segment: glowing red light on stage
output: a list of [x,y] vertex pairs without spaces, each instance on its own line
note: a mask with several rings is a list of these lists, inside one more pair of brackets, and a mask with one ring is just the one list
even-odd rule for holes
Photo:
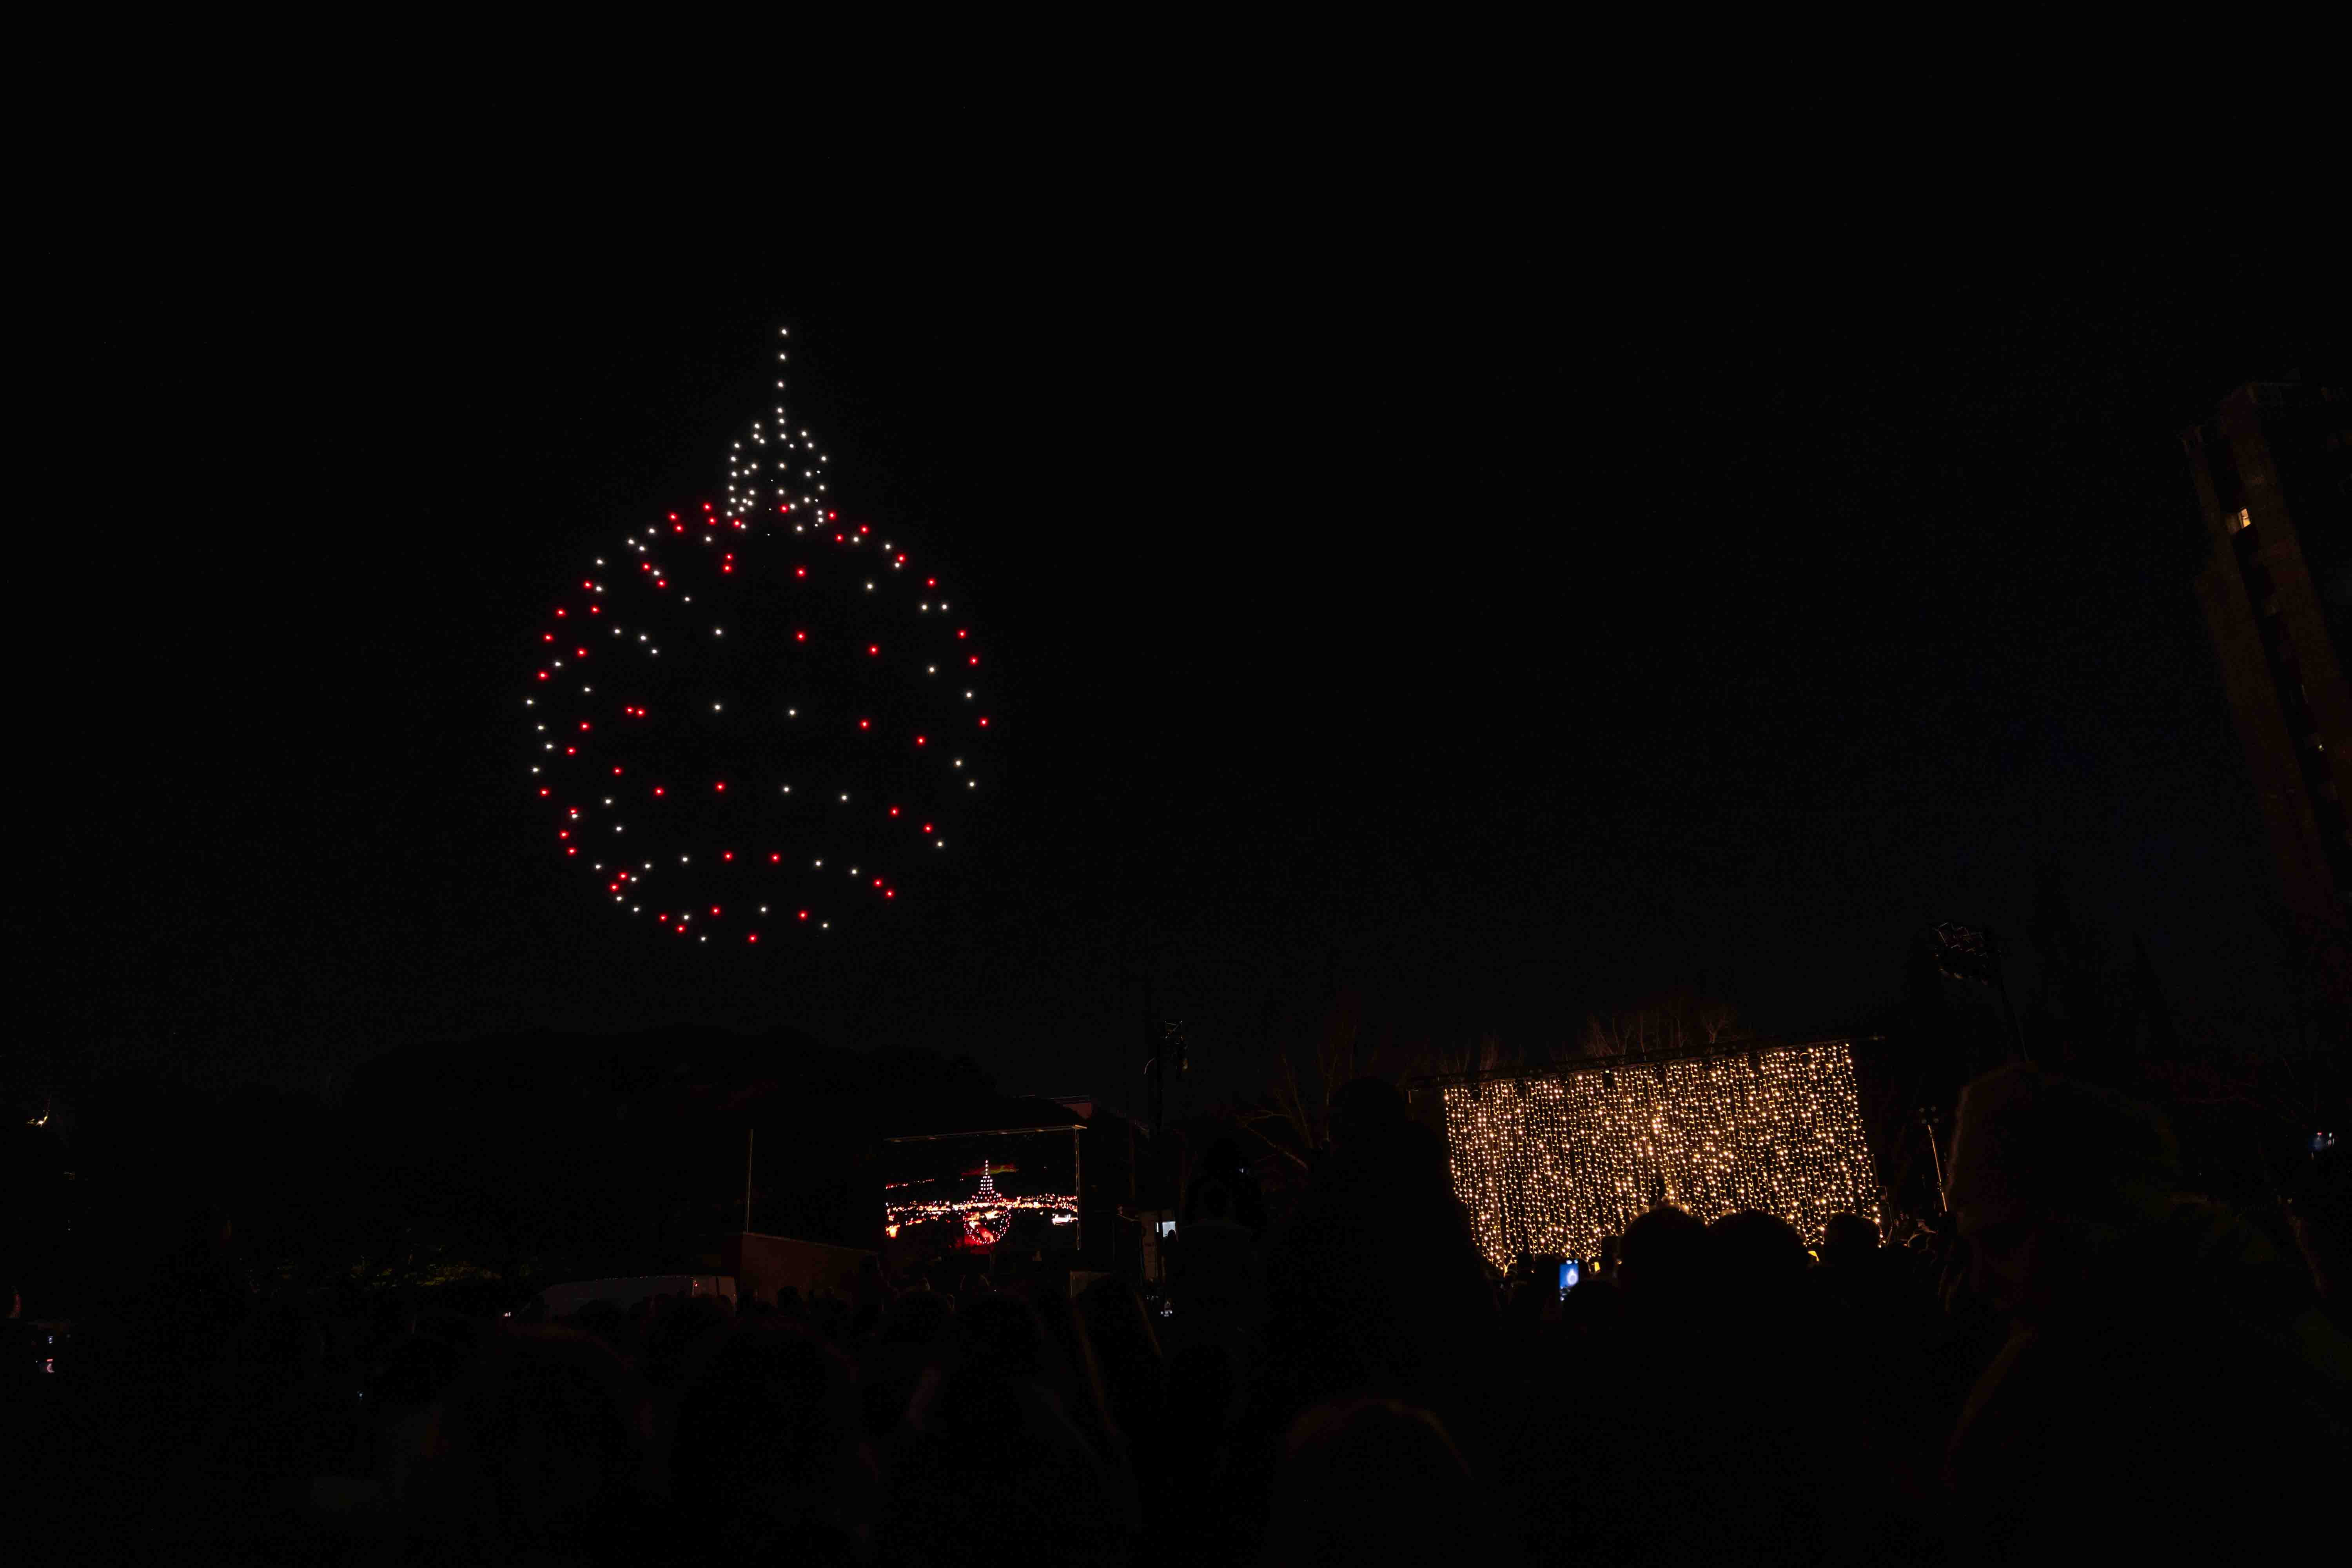
[[559,607],[553,612],[557,616],[562,617],[568,614],[564,608]]
[[860,723],[861,730],[865,730],[870,728],[870,721],[866,720],[861,719]]
[[919,734],[915,739],[915,743],[919,746],[926,744],[927,742],[926,737]]
[[722,860],[731,861],[732,858],[732,851],[722,852]]
[[657,796],[664,795],[664,790],[662,786],[656,786],[653,793]]
[[807,574],[807,569],[803,566],[796,568],[796,577],[802,578],[805,578]]
[[989,721],[984,715],[978,720],[979,727],[987,727]]
[[771,858],[772,864],[780,862],[781,858],[780,854],[772,853]]
[[895,817],[899,815],[899,808],[894,805],[889,808],[889,815]]
[[869,645],[868,652],[870,656],[878,656],[878,645]]
[[798,918],[804,921],[808,918],[808,910],[803,910],[798,912]]
[[714,784],[717,791],[723,792],[726,787],[725,782],[721,781]]
[[550,792],[547,788],[542,788],[539,793],[543,797],[549,795]]
[[751,933],[747,937],[747,941],[751,942],[755,942],[759,940],[758,933]]
[[795,641],[805,642],[806,638],[806,632],[803,630],[795,633]]

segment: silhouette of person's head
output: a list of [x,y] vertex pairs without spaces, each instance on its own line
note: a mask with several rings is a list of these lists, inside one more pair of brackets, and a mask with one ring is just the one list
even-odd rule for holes
[[2031,1317],[2045,1310],[2079,1277],[2107,1237],[2156,1222],[2169,1208],[2179,1179],[2178,1150],[2169,1130],[2153,1110],[2109,1091],[2019,1064],[1980,1077],[1962,1090],[1948,1173],[1949,1196],[1959,1233],[1969,1244],[1972,1286],[1996,1308]]
[[748,1547],[814,1534],[822,1541],[845,1542],[875,1482],[863,1443],[861,1408],[849,1368],[837,1353],[799,1325],[753,1321],[736,1325],[713,1345],[679,1401],[671,1466],[677,1502],[693,1517],[721,1531],[721,1539]]
[[1682,1310],[1696,1306],[1705,1292],[1707,1252],[1706,1226],[1693,1215],[1678,1208],[1665,1206],[1650,1210],[1629,1225],[1621,1246],[1620,1281],[1629,1304],[1643,1310]]
[[1706,1238],[1717,1288],[1733,1299],[1786,1301],[1801,1287],[1811,1262],[1799,1233],[1785,1219],[1748,1209],[1718,1219],[1706,1227]]
[[1851,1212],[1842,1212],[1831,1216],[1826,1224],[1821,1255],[1824,1264],[1833,1268],[1845,1268],[1868,1262],[1879,1250],[1880,1237],[1877,1226],[1865,1217]]
[[443,1428],[446,1444],[432,1484],[448,1526],[483,1549],[484,1560],[508,1560],[534,1552],[576,1548],[596,1542],[615,1521],[630,1495],[649,1435],[648,1408],[643,1387],[608,1347],[576,1331],[541,1327],[505,1334],[446,1396]]
[[1302,1415],[1291,1429],[1275,1487],[1273,1513],[1260,1561],[1268,1564],[1352,1564],[1370,1562],[1436,1563],[1465,1555],[1475,1559],[1481,1532],[1472,1504],[1470,1479],[1463,1459],[1442,1424],[1429,1412],[1392,1401],[1367,1399],[1321,1405]]

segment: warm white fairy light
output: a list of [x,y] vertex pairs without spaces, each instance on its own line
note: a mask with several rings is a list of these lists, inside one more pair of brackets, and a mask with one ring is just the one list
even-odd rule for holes
[[1454,1186],[1470,1215],[1478,1249],[1498,1268],[1509,1268],[1521,1250],[1589,1258],[1658,1201],[1709,1220],[1746,1208],[1775,1214],[1818,1245],[1829,1216],[1846,1209],[1877,1220],[1877,1185],[1862,1123],[1850,1047],[1843,1041],[1695,1060],[1565,1070],[1557,1074],[1450,1085],[1441,1091]]

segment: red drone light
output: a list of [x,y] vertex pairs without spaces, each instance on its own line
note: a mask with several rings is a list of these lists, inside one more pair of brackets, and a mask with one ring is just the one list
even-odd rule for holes
[[878,656],[878,645],[869,645],[868,652],[870,656]]
[[860,723],[861,730],[865,730],[870,728],[870,721],[863,719],[861,719]]
[[732,851],[722,852],[722,860],[731,861],[732,858]]
[[723,792],[726,787],[724,781],[719,781],[714,785],[717,791]]

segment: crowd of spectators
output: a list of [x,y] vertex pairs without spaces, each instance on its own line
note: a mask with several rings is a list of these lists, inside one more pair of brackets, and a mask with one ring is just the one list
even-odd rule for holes
[[1772,1215],[1651,1210],[1572,1290],[1533,1262],[1498,1279],[1475,1253],[1437,1140],[1384,1084],[1351,1084],[1335,1108],[1332,1145],[1291,1212],[1274,1224],[1234,1154],[1220,1149],[1186,1194],[1164,1295],[1127,1278],[956,1266],[895,1282],[870,1269],[841,1293],[594,1303],[555,1323],[429,1314],[394,1299],[368,1323],[338,1323],[241,1294],[197,1245],[112,1321],[78,1325],[84,1373],[69,1389],[11,1380],[15,1560],[434,1563],[1189,1564],[1269,1563],[1980,1563],[2158,1551],[2270,1561],[2339,1535],[2352,1364],[2340,1280],[2341,1189],[2305,1194],[2289,1246],[2181,1186],[2161,1119],[2101,1091],[2015,1067],[1970,1086],[1950,1162],[1950,1213],[1890,1239],[1860,1215],[1840,1215],[1815,1248]]

